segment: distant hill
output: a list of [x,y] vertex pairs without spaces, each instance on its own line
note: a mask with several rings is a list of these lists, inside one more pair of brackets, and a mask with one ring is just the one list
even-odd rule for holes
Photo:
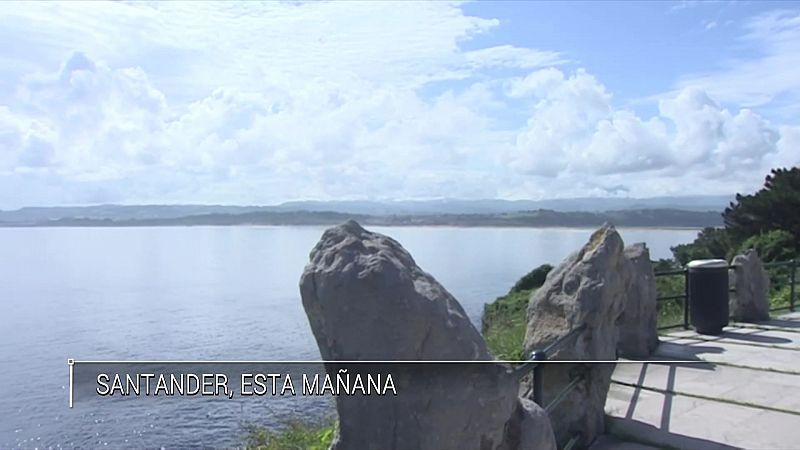
[[450,199],[415,201],[310,201],[286,202],[276,207],[283,210],[329,211],[376,215],[397,214],[459,214],[504,213],[520,211],[545,209],[562,212],[597,212],[617,210],[644,209],[675,209],[691,211],[722,211],[735,196],[686,196],[684,197],[621,198],[577,198],[538,200],[512,200],[486,199],[470,200]]
[[106,205],[63,207],[27,207],[12,211],[0,211],[0,224],[30,224],[67,219],[109,220],[118,221],[176,219],[191,216],[216,215],[237,215],[261,212],[331,212],[360,215],[381,216],[398,215],[411,216],[461,214],[507,214],[525,211],[549,210],[557,212],[592,212],[638,210],[677,210],[703,212],[710,211],[721,212],[733,198],[732,196],[688,196],[682,197],[626,198],[581,198],[542,200],[521,200],[515,201],[491,199],[477,200],[443,199],[439,200],[367,201],[306,201],[290,202],[269,206],[201,205]]
[[239,214],[256,211],[271,210],[276,210],[277,207],[244,206],[202,205],[114,205],[104,205],[65,207],[27,207],[12,211],[0,211],[0,222],[11,223],[48,221],[69,218],[75,218],[121,220],[168,219],[194,215],[211,214]]
[[687,227],[696,228],[722,225],[720,213],[709,211],[704,212],[667,209],[626,210],[602,212],[563,212],[539,209],[540,210],[493,214],[432,214],[404,215],[400,214],[378,215],[354,214],[330,211],[268,211],[260,210],[237,213],[215,213],[190,215],[179,217],[123,218],[114,219],[79,216],[21,222],[0,222],[0,226],[99,226],[103,227],[126,226],[184,226],[207,225],[225,226],[240,225],[329,225],[341,223],[349,219],[354,219],[365,225],[378,226],[474,226],[497,227],[596,227],[608,221],[618,226],[641,227]]

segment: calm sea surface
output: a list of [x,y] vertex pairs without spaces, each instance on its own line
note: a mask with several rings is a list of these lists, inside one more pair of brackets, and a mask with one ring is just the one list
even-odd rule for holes
[[[243,423],[274,425],[292,418],[324,418],[332,413],[329,399],[307,399],[281,402],[270,398],[200,402],[180,401],[78,403],[68,410],[68,357],[80,360],[279,360],[318,359],[319,355],[299,299],[298,282],[309,253],[323,231],[323,227],[158,227],[146,228],[0,228],[0,448],[145,447],[234,446],[241,442]],[[410,251],[420,266],[438,279],[460,301],[475,324],[479,325],[483,304],[505,293],[522,274],[543,263],[556,264],[588,240],[590,229],[420,228],[374,228],[397,239]],[[621,229],[625,243],[647,242],[653,258],[669,257],[669,246],[693,240],[696,230]]]

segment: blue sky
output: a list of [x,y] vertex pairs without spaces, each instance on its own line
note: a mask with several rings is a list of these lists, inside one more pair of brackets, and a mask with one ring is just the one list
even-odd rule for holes
[[761,14],[777,11],[798,11],[798,6],[790,2],[735,2],[729,1],[665,2],[601,2],[541,2],[500,1],[468,3],[463,8],[468,13],[500,20],[500,26],[465,45],[468,49],[512,43],[521,47],[556,49],[568,60],[567,68],[585,68],[600,79],[621,104],[629,105],[642,113],[654,114],[656,102],[651,99],[678,86],[681,78],[716,71],[726,71],[728,62],[741,58],[756,58],[763,52],[759,45],[744,38],[748,31],[746,25],[751,19]]
[[219,3],[197,2],[144,2],[4,3],[0,18],[0,48],[0,207],[108,203],[201,203],[266,204],[298,199],[553,198],[574,196],[720,194],[755,190],[771,167],[799,164],[800,128],[800,5],[790,2],[363,2]]

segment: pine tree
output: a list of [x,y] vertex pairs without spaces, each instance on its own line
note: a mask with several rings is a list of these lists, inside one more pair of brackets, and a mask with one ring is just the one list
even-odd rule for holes
[[750,195],[737,194],[736,199],[723,213],[723,217],[726,229],[731,240],[737,247],[750,237],[757,236],[775,230],[784,230],[793,236],[795,250],[800,250],[800,167],[794,167],[790,169],[782,168],[772,170],[765,180],[764,187],[754,194]]

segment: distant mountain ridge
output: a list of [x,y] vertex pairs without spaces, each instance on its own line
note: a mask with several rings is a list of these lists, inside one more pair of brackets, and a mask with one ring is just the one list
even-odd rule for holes
[[46,207],[27,207],[11,211],[0,211],[0,223],[10,224],[33,223],[70,219],[111,220],[116,221],[177,219],[190,216],[213,215],[236,215],[260,212],[328,212],[376,216],[399,215],[420,216],[450,214],[505,214],[526,211],[549,210],[557,212],[594,212],[657,209],[704,212],[709,211],[721,212],[733,200],[733,196],[686,196],[681,197],[625,198],[581,198],[538,200],[509,200],[487,199],[470,200],[452,199],[430,200],[362,201],[296,201],[268,206],[210,205],[118,205],[112,204],[88,206]]
[[577,198],[534,200],[511,200],[489,199],[466,200],[458,199],[424,200],[366,201],[306,201],[286,202],[276,207],[285,210],[329,211],[379,215],[390,214],[459,214],[482,213],[502,213],[544,209],[562,212],[598,212],[616,210],[645,209],[675,209],[691,211],[722,211],[735,196],[673,196],[671,197],[636,198]]

